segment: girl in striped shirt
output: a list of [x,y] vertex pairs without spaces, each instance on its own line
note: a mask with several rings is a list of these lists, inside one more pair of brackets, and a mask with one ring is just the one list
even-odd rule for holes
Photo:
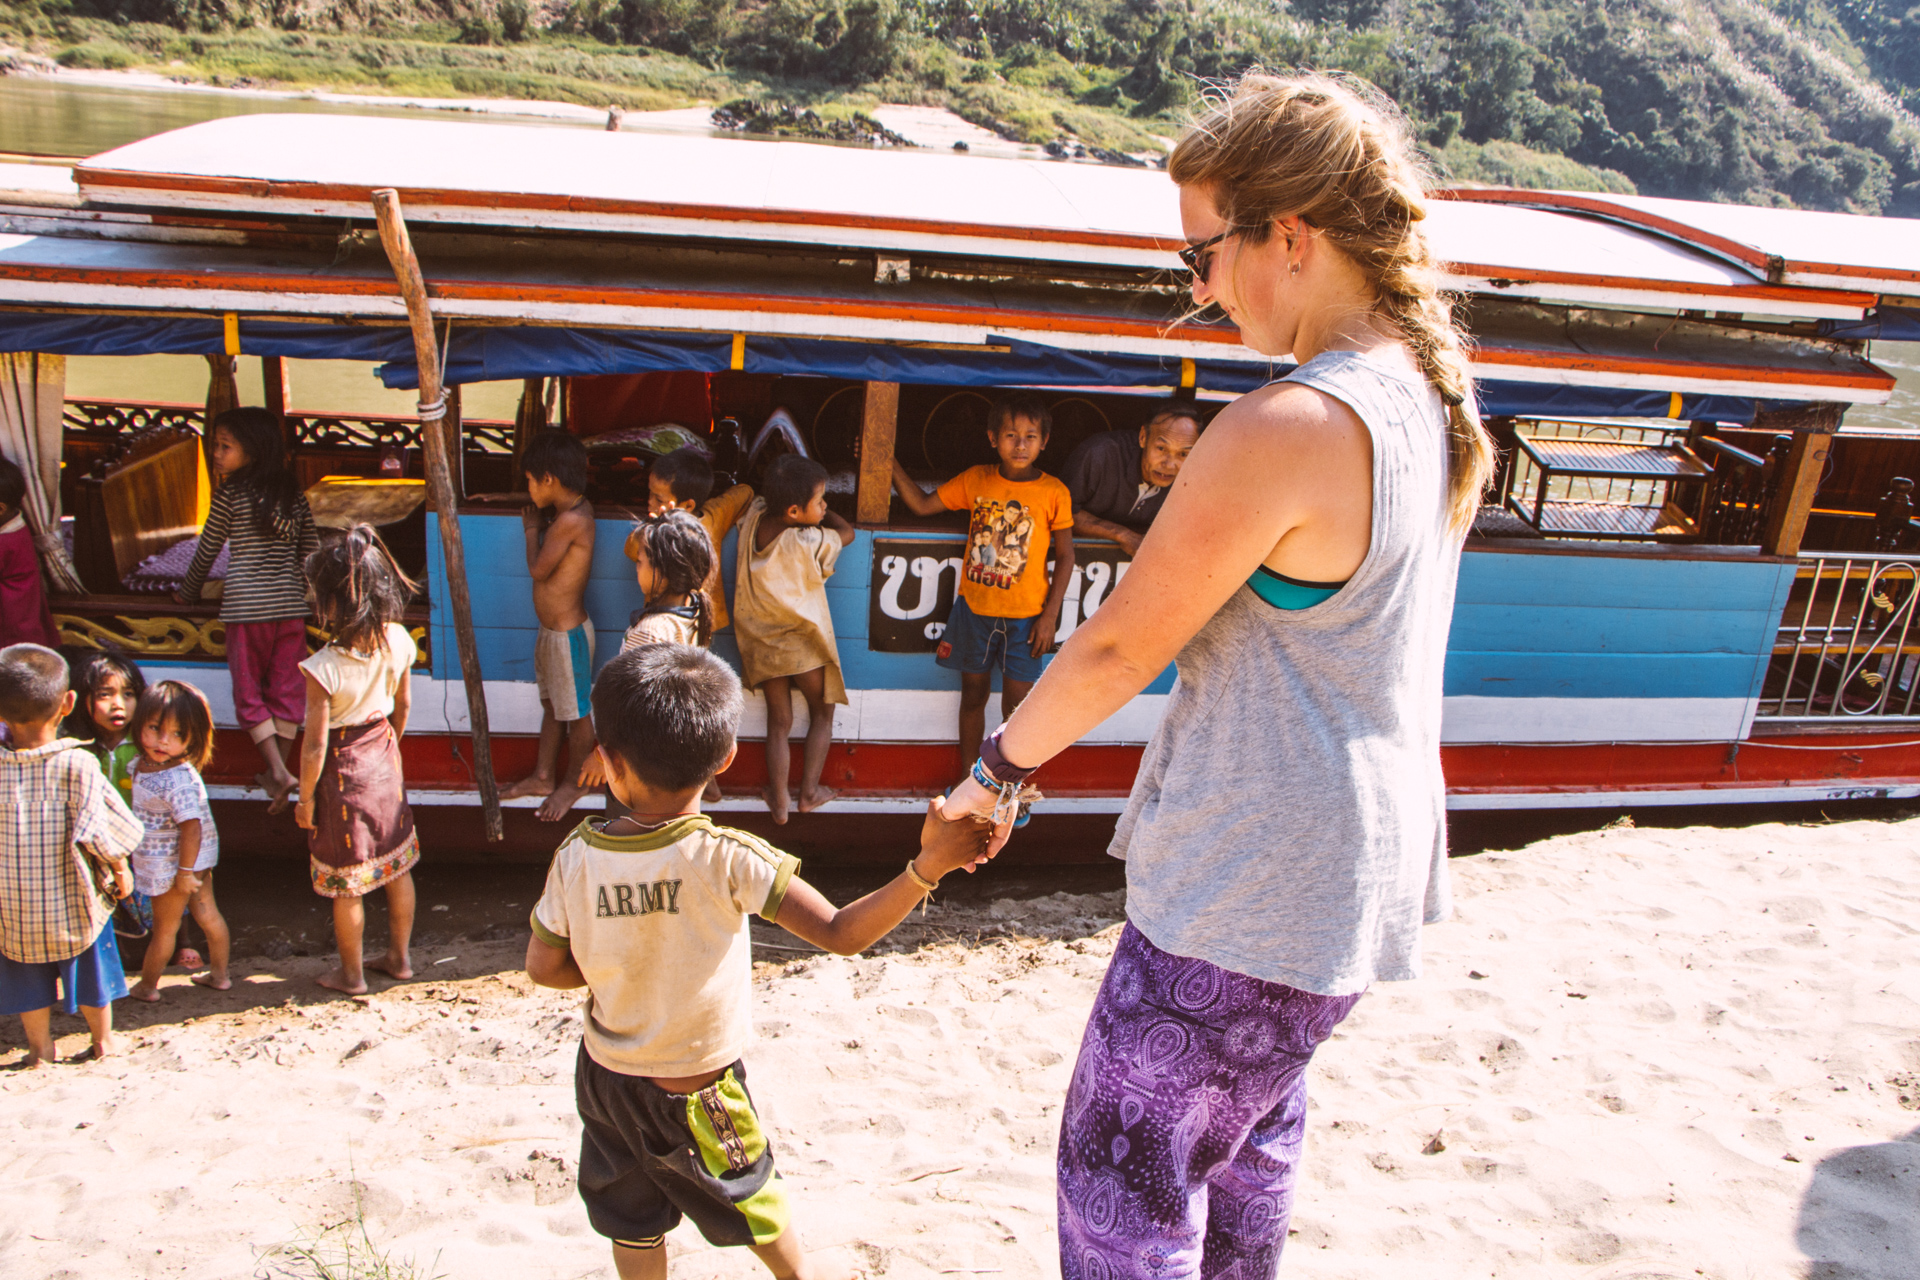
[[292,472],[279,417],[263,408],[235,408],[216,417],[209,460],[223,481],[213,497],[209,514],[178,598],[195,603],[222,544],[232,547],[221,607],[236,716],[259,750],[266,769],[255,780],[270,794],[270,812],[283,811],[298,782],[287,763],[287,745],[297,734],[305,714],[305,682],[299,666],[306,655],[307,581],[302,565],[320,545],[312,514]]

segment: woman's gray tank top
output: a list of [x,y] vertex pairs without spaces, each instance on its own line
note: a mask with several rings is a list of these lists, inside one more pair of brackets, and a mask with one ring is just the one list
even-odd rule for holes
[[1330,351],[1309,361],[1283,380],[1313,388],[1350,406],[1372,435],[1373,467],[1371,545],[1361,567],[1333,597],[1304,610],[1278,610],[1243,585],[1183,649],[1164,718],[1149,747],[1109,852],[1127,861],[1128,917],[1156,947],[1325,996],[1360,992],[1375,981],[1417,978],[1420,925],[1445,919],[1450,909],[1440,748],[1443,667],[1462,541],[1448,530],[1446,420],[1438,395],[1425,380],[1350,351]]

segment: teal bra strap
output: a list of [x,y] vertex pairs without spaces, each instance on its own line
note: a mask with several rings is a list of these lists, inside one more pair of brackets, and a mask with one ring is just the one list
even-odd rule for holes
[[1292,611],[1306,609],[1327,600],[1345,586],[1344,582],[1331,584],[1302,582],[1281,575],[1263,565],[1258,567],[1248,582],[1250,589],[1265,602],[1278,609]]

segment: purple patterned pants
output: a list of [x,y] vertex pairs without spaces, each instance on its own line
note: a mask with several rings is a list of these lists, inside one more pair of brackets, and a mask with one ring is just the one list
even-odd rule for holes
[[1107,973],[1087,1028],[1064,1108],[1058,1159],[1059,1229],[1063,1280],[1267,1280],[1275,1274],[1287,1231],[1306,1112],[1305,1071],[1314,1051],[1359,1000],[1359,994],[1328,998],[1160,951],[1129,922]]

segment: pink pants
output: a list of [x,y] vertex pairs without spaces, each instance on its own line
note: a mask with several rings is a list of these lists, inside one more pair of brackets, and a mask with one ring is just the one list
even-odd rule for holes
[[306,622],[302,618],[248,623],[227,623],[224,631],[236,717],[256,743],[273,734],[289,739],[295,737],[305,717],[305,680],[299,664],[306,656]]

